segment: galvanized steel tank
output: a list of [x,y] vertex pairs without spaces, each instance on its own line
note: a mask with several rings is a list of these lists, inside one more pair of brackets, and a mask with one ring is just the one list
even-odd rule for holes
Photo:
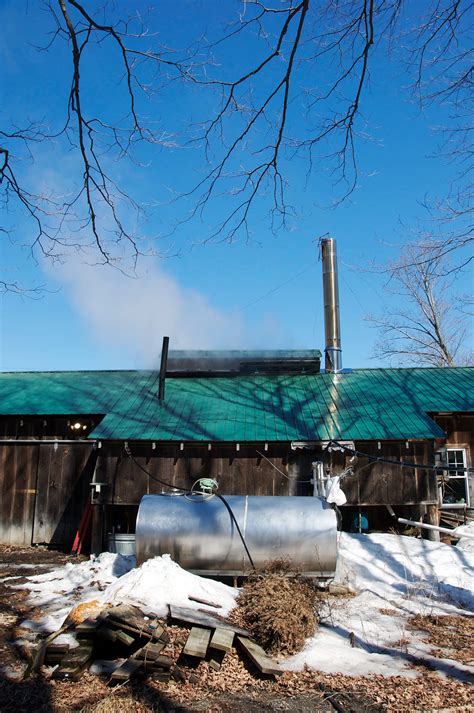
[[[240,575],[250,572],[251,566],[235,524],[222,501],[217,496],[196,494],[188,495],[165,494],[143,496],[139,507],[136,530],[136,545],[137,565],[154,556],[168,554],[183,568],[199,574],[216,575]],[[225,496],[245,539],[249,551],[256,567],[271,559],[286,557],[294,567],[309,575],[324,578],[334,575],[337,556],[337,514],[323,498],[294,496]]]

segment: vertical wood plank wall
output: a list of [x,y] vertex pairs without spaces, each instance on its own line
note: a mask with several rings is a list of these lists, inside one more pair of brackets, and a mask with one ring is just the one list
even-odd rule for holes
[[32,541],[32,530],[35,507],[37,467],[40,447],[34,444],[21,446],[8,444],[0,446],[0,541],[7,544],[30,545]]
[[69,546],[77,529],[86,500],[90,493],[90,484],[96,455],[92,444],[59,444],[0,444],[0,542],[19,545],[48,544],[59,546]]
[[75,443],[73,444],[64,444],[41,446],[38,464],[38,471],[36,505],[32,540],[33,544],[47,543],[58,546],[71,544],[77,530],[87,499],[90,495],[90,488],[96,455],[91,444]]
[[[209,451],[206,444],[195,446],[187,444],[182,452],[178,444],[169,445],[159,444],[154,452],[149,443],[132,446],[135,458],[151,475],[142,472],[126,455],[122,444],[102,444],[102,449],[94,450],[92,443],[63,443],[53,444],[0,444],[0,542],[24,545],[43,543],[70,547],[87,499],[97,457],[96,481],[107,484],[97,502],[105,506],[136,506],[144,493],[160,493],[163,488],[155,478],[178,487],[190,488],[199,477],[211,477],[217,479],[222,494],[285,495],[291,493],[311,495],[311,461],[323,458],[321,449],[292,451],[289,443],[272,443],[265,452],[265,444],[242,443],[238,451],[235,444],[213,444]],[[436,479],[432,471],[399,467],[380,463],[369,463],[360,457],[354,465],[355,475],[344,480],[343,486],[350,505],[404,505],[437,502]],[[425,463],[434,463],[434,442],[405,443],[383,442],[380,451],[376,442],[355,443],[360,450],[389,459]],[[340,472],[349,462],[349,456],[334,452],[326,462],[330,463],[332,473]],[[291,491],[291,477],[296,477],[296,487]]]

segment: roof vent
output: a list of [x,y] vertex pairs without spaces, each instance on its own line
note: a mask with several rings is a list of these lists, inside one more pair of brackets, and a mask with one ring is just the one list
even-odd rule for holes
[[232,350],[228,351],[174,350],[169,352],[169,356],[166,371],[167,376],[189,376],[247,374],[318,374],[320,370],[321,351],[317,350],[280,350],[250,351]]

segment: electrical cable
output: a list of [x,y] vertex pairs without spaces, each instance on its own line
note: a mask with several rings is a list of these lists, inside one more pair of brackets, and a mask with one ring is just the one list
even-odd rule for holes
[[[149,477],[154,481],[166,487],[184,492],[185,493],[189,494],[190,492],[189,488],[183,488],[163,481],[152,474],[145,468],[134,458],[128,445],[126,444],[124,448],[127,455],[133,463]],[[157,495],[164,495],[163,493]]]
[[[185,494],[191,494],[194,492],[188,488],[184,488],[170,484],[154,476],[133,457],[130,447],[126,444],[124,447],[127,455],[135,465],[153,480],[167,487],[181,491]],[[224,497],[218,493],[214,493],[215,496],[220,499],[226,508],[230,516],[233,523],[234,523],[252,567],[255,571],[255,565],[246,543],[245,539],[235,516],[230,505]],[[198,481],[194,481],[193,488],[196,483]],[[161,496],[166,494],[157,494]]]
[[310,262],[307,266],[283,282],[272,288],[261,296],[246,304],[231,311],[234,312],[241,312],[251,307],[265,299],[269,295],[274,293],[304,274],[309,270],[314,268],[314,264]]
[[[268,461],[273,468],[284,477],[288,480],[292,480],[292,478],[291,478],[281,470],[266,456],[258,450],[256,448],[256,453],[262,457],[267,461]],[[301,483],[313,483],[312,479],[310,480],[305,480],[303,481],[299,480],[296,482]]]
[[334,440],[330,440],[327,446],[327,449],[333,446],[350,453],[359,457],[367,458],[373,462],[378,462],[392,465],[396,465],[400,467],[414,468],[429,469],[437,471],[460,471],[464,472],[472,470],[471,468],[460,468],[456,466],[451,466],[448,464],[438,465],[414,463],[389,459],[368,454],[355,449],[350,448]]

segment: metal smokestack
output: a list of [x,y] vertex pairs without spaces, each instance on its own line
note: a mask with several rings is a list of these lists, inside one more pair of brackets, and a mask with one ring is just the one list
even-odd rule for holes
[[342,370],[342,361],[341,338],[339,310],[338,280],[337,267],[336,244],[334,238],[323,238],[321,241],[321,254],[323,270],[324,318],[325,322],[325,371],[338,373]]
[[160,401],[163,401],[165,397],[165,383],[167,367],[168,358],[169,340],[169,336],[164,336],[162,346],[161,359],[159,379],[159,390],[158,397]]

